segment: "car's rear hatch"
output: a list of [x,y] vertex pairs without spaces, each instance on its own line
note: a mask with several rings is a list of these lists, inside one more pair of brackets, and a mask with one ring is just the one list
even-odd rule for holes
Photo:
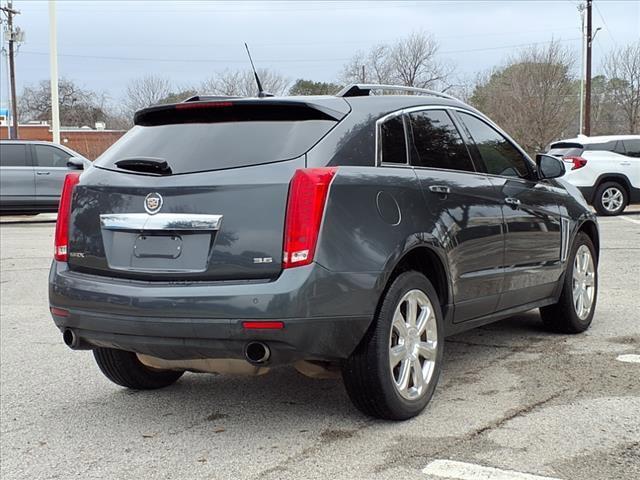
[[94,168],[85,172],[74,191],[70,225],[69,268],[87,273],[154,281],[232,281],[275,278],[282,268],[283,233],[289,183],[296,169],[305,167],[305,153],[333,128],[348,112],[348,104],[338,97],[302,101],[298,99],[243,99],[228,101],[203,101],[149,108],[136,114],[136,126],[97,160]]

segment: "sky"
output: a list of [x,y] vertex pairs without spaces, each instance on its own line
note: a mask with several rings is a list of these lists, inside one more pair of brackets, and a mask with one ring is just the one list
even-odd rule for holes
[[[415,30],[431,33],[439,43],[439,58],[454,65],[459,79],[468,79],[499,64],[526,45],[543,45],[554,39],[572,49],[580,63],[580,18],[577,0],[529,1],[262,1],[189,1],[57,0],[59,74],[90,90],[105,92],[116,102],[122,98],[127,84],[131,79],[152,73],[172,79],[177,88],[197,84],[218,71],[249,67],[243,43],[249,43],[256,66],[277,70],[293,81],[298,78],[335,82],[344,65],[358,50],[366,50],[379,43],[392,42]],[[25,33],[25,42],[20,47],[16,62],[18,93],[25,86],[49,79],[49,2],[45,0],[14,0],[14,7],[22,12],[14,21]],[[640,39],[640,0],[594,0],[593,28],[601,27],[593,46],[594,72],[598,73],[604,55],[612,49]],[[0,63],[0,103],[6,107],[8,98],[6,57]]]

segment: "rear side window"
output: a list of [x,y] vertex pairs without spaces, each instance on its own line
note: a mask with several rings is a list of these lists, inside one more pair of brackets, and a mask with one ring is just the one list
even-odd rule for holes
[[469,114],[459,113],[462,119],[476,145],[480,157],[485,166],[487,173],[502,176],[523,177],[527,177],[529,172],[525,158],[507,139],[485,122]]
[[585,144],[585,150],[592,151],[603,151],[612,152],[616,151],[616,146],[618,142],[616,141],[608,141],[610,142],[591,143]]
[[66,167],[68,160],[72,155],[58,148],[47,145],[35,145],[36,163],[38,167]]
[[138,125],[133,128],[94,162],[97,166],[110,169],[117,169],[114,163],[124,159],[134,159],[142,157],[155,157],[166,161],[174,174],[190,173],[250,166],[286,160],[298,157],[305,153],[327,133],[337,123],[332,120],[299,120],[293,121],[279,120],[277,121],[248,121],[209,123],[183,123],[163,125],[143,126]]
[[402,115],[398,115],[388,120],[381,125],[381,162],[388,163],[407,164],[407,156],[405,134]]
[[474,167],[461,137],[456,127],[447,113],[441,110],[429,110],[409,114],[412,135],[411,162],[413,166],[470,171],[474,171]]
[[26,145],[22,144],[0,144],[0,166],[4,167],[23,166],[28,166],[26,151]]
[[640,139],[636,140],[624,140],[623,143],[626,151],[626,155],[630,157],[640,158]]

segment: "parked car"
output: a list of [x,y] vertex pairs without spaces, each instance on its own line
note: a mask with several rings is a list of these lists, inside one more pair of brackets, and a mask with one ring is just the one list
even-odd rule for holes
[[71,171],[82,169],[88,160],[67,147],[50,142],[21,140],[0,140],[0,213],[5,214],[19,213],[24,214],[51,212],[57,211],[60,196],[65,176]]
[[[547,327],[572,334],[588,329],[596,306],[599,237],[596,218],[575,188],[555,180],[564,173],[563,161],[541,154],[536,163],[498,127],[474,108],[439,92],[353,84],[336,96],[226,99],[200,96],[184,103],[151,107],[135,113],[135,127],[99,158],[91,170],[66,176],[55,237],[55,258],[51,268],[49,297],[52,316],[67,345],[74,349],[92,349],[99,368],[114,383],[137,390],[170,386],[186,371],[263,373],[269,367],[291,363],[308,375],[341,375],[355,405],[366,414],[387,419],[407,419],[420,413],[432,397],[442,367],[444,337],[538,307]],[[409,90],[423,95],[368,95],[380,90]]]
[[567,163],[567,172],[564,177],[581,191],[588,203],[592,205],[600,215],[617,215],[623,212],[627,205],[640,202],[640,135],[607,136],[582,137],[551,143],[548,154],[561,158]]

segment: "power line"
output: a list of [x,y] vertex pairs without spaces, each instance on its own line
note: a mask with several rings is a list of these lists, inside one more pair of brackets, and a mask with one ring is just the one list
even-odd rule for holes
[[600,10],[597,3],[595,5],[594,3],[597,12],[608,34],[612,40],[615,46],[618,47],[618,44],[611,30],[608,26],[605,19]]
[[[145,57],[132,57],[114,56],[71,54],[58,54],[61,57],[102,60],[131,61],[145,61],[175,63],[221,63],[225,64],[234,63],[246,63],[246,60],[222,59],[196,59]],[[528,43],[505,45],[500,46],[437,52],[440,54],[470,53],[474,52],[518,48],[547,44],[555,42],[569,42],[579,40],[581,38],[563,39]],[[261,59],[261,63],[320,63],[327,62],[348,61],[352,57],[341,57],[343,58],[305,59]],[[21,54],[38,55],[48,55],[48,52],[22,50]]]

